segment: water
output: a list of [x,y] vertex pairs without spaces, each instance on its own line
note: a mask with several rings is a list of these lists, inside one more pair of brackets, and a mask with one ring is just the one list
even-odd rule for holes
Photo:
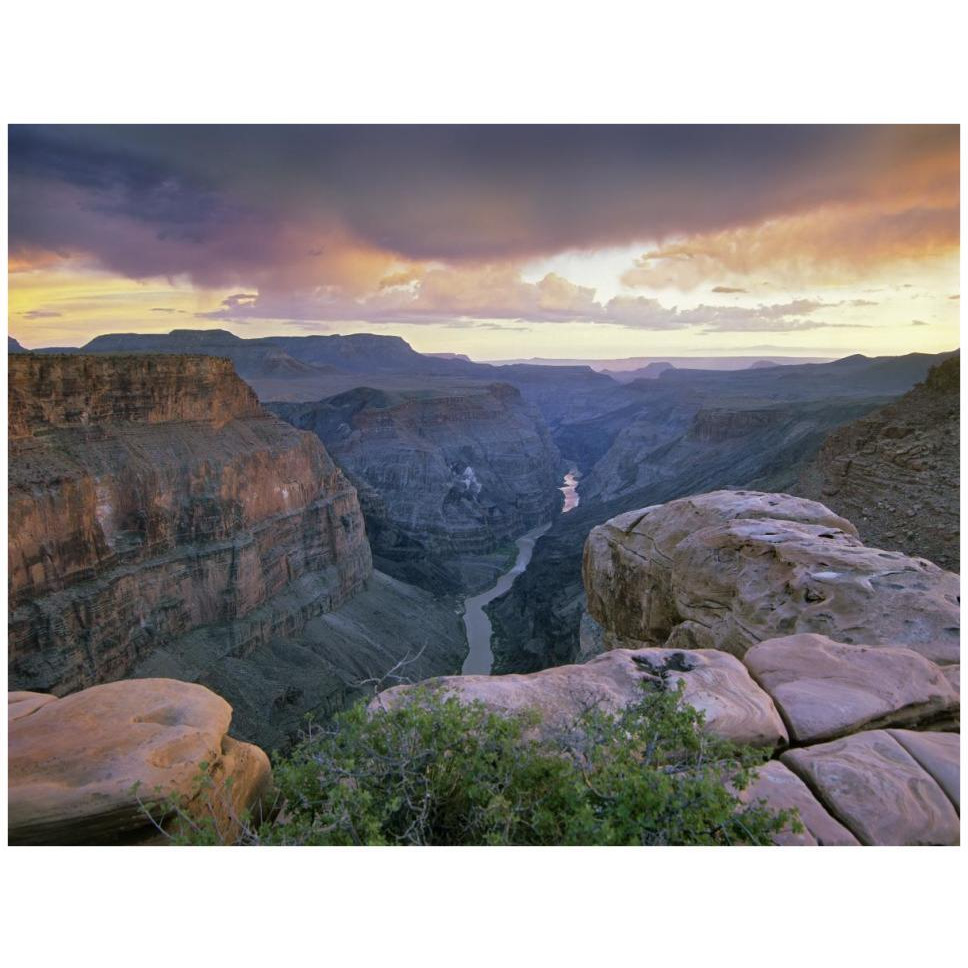
[[493,654],[491,648],[492,625],[484,610],[485,606],[509,590],[516,577],[526,569],[531,559],[536,540],[549,529],[550,523],[537,527],[517,540],[518,555],[512,568],[500,576],[491,588],[475,596],[465,599],[464,621],[469,652],[462,669],[462,674],[490,674],[493,662]]
[[580,499],[577,490],[579,480],[577,468],[572,468],[569,472],[564,475],[563,485],[559,489],[562,493],[564,497],[564,504],[562,509],[562,513],[566,513],[578,507]]

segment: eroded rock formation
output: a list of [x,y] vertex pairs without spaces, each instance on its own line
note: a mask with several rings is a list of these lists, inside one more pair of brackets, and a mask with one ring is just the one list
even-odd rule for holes
[[[233,710],[223,699],[199,685],[163,679],[146,679],[110,683],[86,689],[64,698],[28,692],[11,693],[8,699],[9,758],[9,837],[11,844],[113,844],[163,842],[164,836],[154,824],[172,820],[167,801],[176,800],[187,815],[198,820],[211,817],[219,834],[229,841],[236,835],[247,814],[254,817],[270,805],[271,773],[268,758],[260,748],[236,741],[228,733]],[[207,777],[204,791],[198,780]]]
[[[227,361],[187,357],[14,357],[10,358],[10,676],[15,687],[64,693],[126,675],[156,646],[207,624],[240,622],[289,586],[304,590],[301,621],[335,608],[363,586],[372,568],[355,491],[316,440],[267,415]],[[230,632],[239,648],[251,647],[273,629],[235,624]]]

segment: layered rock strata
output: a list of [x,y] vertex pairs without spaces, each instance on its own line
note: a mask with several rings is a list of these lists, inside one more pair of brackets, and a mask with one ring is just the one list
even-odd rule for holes
[[[18,688],[65,693],[126,675],[157,647],[202,626],[221,623],[234,647],[242,651],[338,606],[361,588],[371,573],[371,561],[355,491],[317,441],[265,413],[226,360],[185,357],[10,357],[9,587],[11,604],[9,666],[11,683]],[[305,591],[297,613],[276,614],[268,626],[244,622],[246,617],[291,587]]]
[[466,647],[454,608],[434,601],[429,594],[374,572],[356,492],[317,439],[265,412],[225,359],[171,355],[47,355],[10,356],[10,600],[8,669],[12,688],[63,694],[128,676],[189,680],[213,688],[236,708],[235,733],[268,749],[284,748],[304,728],[306,714],[324,719],[360,693],[360,681],[377,678],[402,660],[415,678],[459,669]]
[[64,698],[28,692],[11,693],[8,699],[9,767],[9,839],[12,844],[124,844],[166,841],[164,827],[171,827],[173,803],[194,821],[212,822],[219,837],[232,840],[249,817],[257,819],[261,811],[270,807],[271,775],[268,758],[260,748],[236,741],[228,733],[233,710],[224,700],[201,686],[161,678],[102,684]]

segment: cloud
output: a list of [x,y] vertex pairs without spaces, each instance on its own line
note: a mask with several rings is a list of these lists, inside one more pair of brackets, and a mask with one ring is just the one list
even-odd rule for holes
[[864,299],[853,299],[846,302],[845,305],[852,307],[862,307],[875,306],[879,304],[878,302]]
[[27,319],[34,319],[55,318],[63,316],[62,312],[39,310],[31,310],[21,313],[20,315]]
[[930,325],[926,321],[918,320],[913,320],[911,324],[913,326],[925,326]]
[[931,205],[913,204],[894,209],[872,204],[846,204],[827,206],[808,212],[684,238],[646,251],[621,278],[628,287],[660,289],[673,287],[688,291],[704,285],[711,278],[726,275],[741,279],[766,270],[779,282],[789,285],[855,281],[888,264],[901,263],[955,253],[959,243],[959,207],[956,195]]
[[733,293],[746,293],[749,291],[743,288],[733,287],[719,285],[710,290],[714,293],[728,294]]
[[955,295],[950,295],[948,298],[952,300],[959,300],[960,298],[960,294],[953,294]]
[[408,274],[404,282],[380,286],[373,292],[357,298],[332,287],[300,292],[236,293],[225,298],[218,310],[195,314],[204,319],[239,322],[255,320],[303,320],[347,323],[433,325],[464,329],[472,327],[499,328],[499,320],[514,320],[517,324],[566,323],[591,323],[644,331],[665,331],[695,328],[707,332],[785,332],[825,328],[860,328],[860,324],[832,323],[811,318],[820,310],[842,305],[808,298],[751,307],[704,305],[688,309],[666,306],[655,298],[633,295],[618,295],[604,302],[596,298],[595,289],[576,284],[553,272],[534,282],[526,281],[515,266],[503,264],[456,269],[434,268]]
[[179,313],[181,314],[186,313],[186,310],[168,307],[153,307],[149,310],[154,313],[171,314]]
[[28,267],[50,257],[81,256],[110,271],[135,279],[184,276],[200,286],[276,291],[334,286],[363,295],[388,278],[398,287],[414,269],[509,263],[560,251],[654,242],[633,274],[644,287],[666,280],[687,289],[725,276],[728,281],[762,267],[818,275],[826,266],[839,274],[898,257],[919,257],[957,245],[959,135],[957,125],[445,126],[234,126],[228,125],[14,126],[9,131],[10,247],[14,265]]

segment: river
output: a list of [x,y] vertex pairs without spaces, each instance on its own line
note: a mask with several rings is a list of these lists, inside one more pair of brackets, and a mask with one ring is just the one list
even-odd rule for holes
[[492,587],[475,596],[465,599],[464,621],[469,652],[462,669],[462,674],[490,674],[493,661],[491,646],[492,629],[490,620],[484,611],[485,606],[509,590],[516,577],[528,567],[537,539],[548,530],[551,524],[544,524],[528,532],[516,541],[518,552],[513,568],[501,575]]
[[580,499],[577,489],[579,481],[579,474],[577,468],[573,467],[569,472],[564,475],[563,484],[559,489],[562,493],[564,498],[564,504],[562,508],[562,513],[566,513],[572,510],[578,506]]

